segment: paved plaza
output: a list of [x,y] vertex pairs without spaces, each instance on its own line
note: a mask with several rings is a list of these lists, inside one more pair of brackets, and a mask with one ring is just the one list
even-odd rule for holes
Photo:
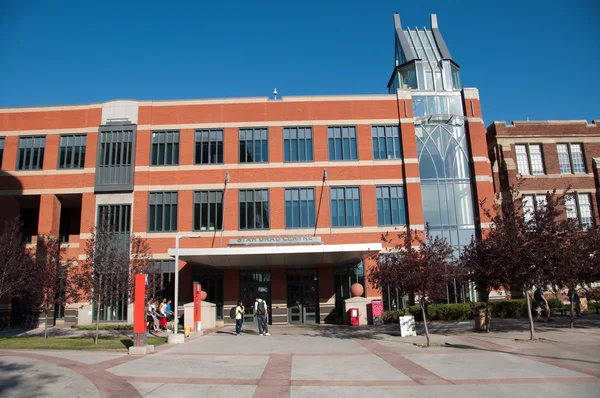
[[423,336],[401,338],[394,324],[372,329],[321,325],[271,327],[271,336],[259,337],[254,330],[247,328],[239,338],[228,328],[211,331],[203,337],[188,339],[184,345],[160,346],[154,354],[138,357],[116,352],[27,350],[0,350],[0,396],[7,397],[250,397],[463,397],[483,395],[487,397],[527,397],[538,395],[549,397],[598,397],[600,392],[600,317],[590,314],[575,330],[566,328],[565,323],[537,324],[540,341],[529,342],[524,322],[497,322],[498,328],[491,334],[471,332],[472,322],[448,324],[433,323],[433,348],[420,348],[425,341]]

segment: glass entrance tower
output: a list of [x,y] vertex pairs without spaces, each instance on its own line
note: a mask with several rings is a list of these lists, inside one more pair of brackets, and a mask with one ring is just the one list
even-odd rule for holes
[[462,88],[460,78],[459,66],[452,58],[438,27],[436,15],[431,15],[431,29],[402,29],[399,14],[394,14],[395,32],[395,67],[388,84],[389,94],[410,90],[412,102],[420,177],[424,221],[430,225],[432,234],[445,237],[455,248],[455,254],[463,246],[469,243],[476,232],[476,214],[469,149],[470,145],[466,132]]

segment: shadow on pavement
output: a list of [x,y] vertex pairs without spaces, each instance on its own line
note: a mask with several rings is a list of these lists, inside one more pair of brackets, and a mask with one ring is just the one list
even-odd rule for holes
[[32,383],[31,380],[27,380],[23,375],[31,371],[32,365],[26,364],[13,364],[1,359],[0,356],[0,396],[7,396],[13,394],[18,390],[18,396],[25,397],[33,397],[40,396],[41,386],[46,383],[54,382],[59,377],[51,375],[37,372],[35,373],[36,383]]

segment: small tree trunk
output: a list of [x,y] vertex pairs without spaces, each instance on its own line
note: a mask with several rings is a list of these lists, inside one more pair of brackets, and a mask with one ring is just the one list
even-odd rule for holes
[[97,345],[98,343],[99,328],[100,308],[100,295],[102,284],[101,285],[102,279],[102,275],[100,275],[99,278],[98,290],[99,290],[97,294],[96,309],[96,331],[95,335],[94,344]]
[[529,293],[529,289],[526,289],[525,293],[526,297],[527,308],[528,316],[530,327],[530,340],[534,340],[535,336],[534,325],[531,310],[531,305]]
[[46,307],[44,312],[45,314],[45,321],[44,326],[45,324],[44,331],[45,339],[49,338],[48,337],[48,324],[47,326],[48,318],[48,311]]
[[485,307],[486,305],[485,313],[486,329],[486,333],[489,333],[490,331],[490,327],[489,300],[489,289],[488,291],[485,298]]
[[574,299],[575,295],[573,294],[570,300],[571,303],[570,308],[570,328],[572,329],[574,326]]
[[431,346],[430,345],[430,339],[428,330],[426,314],[425,310],[424,303],[421,303],[421,307],[425,332],[427,343],[427,347]]

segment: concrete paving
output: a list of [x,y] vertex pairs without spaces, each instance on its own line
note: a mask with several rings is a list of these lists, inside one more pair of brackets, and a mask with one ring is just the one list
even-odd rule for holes
[[495,320],[494,332],[489,334],[473,332],[471,323],[431,323],[432,347],[424,348],[425,336],[400,338],[397,325],[355,328],[324,325],[296,326],[278,326],[270,328],[271,336],[259,337],[253,329],[246,329],[242,336],[235,336],[231,327],[208,332],[202,337],[187,339],[183,345],[160,346],[155,353],[141,357],[112,352],[82,351],[0,350],[0,396],[91,397],[95,396],[160,397],[395,397],[399,396],[416,397],[458,397],[482,395],[489,397],[527,397],[537,395],[548,397],[597,397],[600,390],[600,317],[591,314],[575,329],[567,329],[564,322],[538,324],[537,334],[542,340],[529,342],[525,320]]

